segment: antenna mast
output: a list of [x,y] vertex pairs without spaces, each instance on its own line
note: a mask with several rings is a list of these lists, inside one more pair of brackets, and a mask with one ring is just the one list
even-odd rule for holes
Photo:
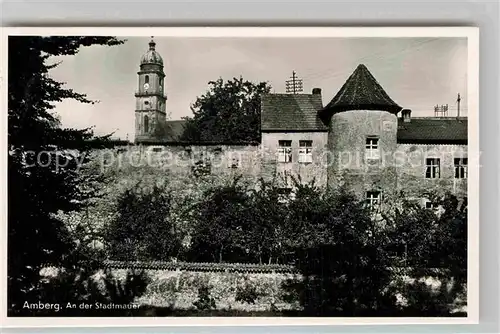
[[448,104],[444,105],[436,105],[434,108],[434,116],[437,117],[444,117],[448,116]]
[[298,78],[295,71],[293,71],[291,77],[289,78],[291,79],[286,81],[286,93],[289,93],[296,94],[303,91],[303,80]]

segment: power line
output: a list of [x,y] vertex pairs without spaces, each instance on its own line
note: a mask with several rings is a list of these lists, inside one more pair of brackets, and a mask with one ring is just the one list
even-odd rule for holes
[[[438,38],[431,38],[424,41],[414,43],[407,46],[399,51],[388,56],[386,51],[368,55],[364,57],[357,59],[357,63],[362,63],[368,60],[370,61],[377,60],[381,60],[386,61],[391,59],[401,54],[403,54],[411,50],[417,49],[421,47],[422,45],[438,40]],[[340,71],[337,71],[337,73],[332,73],[332,70],[335,71],[337,70],[335,69],[324,71],[319,71],[306,76],[307,79],[314,78],[321,78],[325,77],[330,73],[334,75],[333,77],[339,76],[349,72],[350,70],[348,69]]]
[[285,85],[286,83],[286,93],[290,93],[295,94],[303,91],[303,81],[296,76],[296,72],[294,71],[293,70],[292,75],[290,80],[286,80]]
[[[368,55],[364,57],[357,59],[357,63],[362,63],[366,61],[380,60],[387,61],[392,59],[411,50],[417,49],[424,45],[438,40],[438,38],[432,38],[411,44],[397,52],[387,56],[387,52],[381,52],[374,54]],[[347,69],[340,71],[332,67],[330,70],[314,72],[304,76],[308,79],[322,79],[327,77],[330,79],[338,77],[347,74],[352,70]]]

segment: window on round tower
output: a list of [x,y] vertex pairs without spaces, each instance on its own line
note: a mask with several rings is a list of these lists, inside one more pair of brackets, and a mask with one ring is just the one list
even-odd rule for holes
[[149,84],[149,77],[147,74],[145,77],[145,83],[148,84]]

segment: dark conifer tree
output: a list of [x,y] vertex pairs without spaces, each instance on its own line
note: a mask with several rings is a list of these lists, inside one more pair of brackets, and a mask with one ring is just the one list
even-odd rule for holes
[[124,42],[113,37],[25,36],[10,36],[8,42],[8,244],[8,296],[9,308],[18,308],[20,303],[29,299],[37,299],[40,292],[40,279],[39,272],[42,266],[49,265],[68,267],[76,266],[76,258],[82,254],[62,221],[57,218],[57,213],[81,209],[86,204],[86,200],[96,195],[96,190],[93,186],[97,176],[83,176],[79,169],[89,160],[86,154],[91,148],[104,145],[108,142],[109,136],[96,138],[91,129],[76,130],[62,128],[57,116],[53,111],[56,103],[68,99],[73,99],[83,103],[95,103],[83,94],[74,91],[50,77],[50,70],[60,64],[51,60],[51,56],[75,55],[82,47],[94,45],[114,46]]

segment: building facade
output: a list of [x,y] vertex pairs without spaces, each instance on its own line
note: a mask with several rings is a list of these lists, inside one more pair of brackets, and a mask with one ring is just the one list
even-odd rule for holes
[[[151,40],[149,49],[141,60],[138,76],[139,89],[136,95],[136,129],[135,144],[156,151],[185,151],[188,155],[198,152],[194,162],[206,167],[209,173],[234,174],[236,170],[242,175],[278,180],[285,191],[293,188],[292,178],[301,182],[315,181],[319,185],[331,188],[346,186],[354,192],[372,202],[380,202],[383,193],[394,190],[409,189],[431,192],[435,189],[446,189],[462,197],[467,195],[467,117],[412,117],[411,110],[401,107],[387,94],[365,65],[360,64],[328,104],[323,105],[322,90],[315,87],[310,94],[268,94],[261,97],[261,142],[258,146],[242,143],[189,143],[179,140],[186,121],[167,121],[164,88],[163,60],[155,50],[155,43]],[[226,162],[215,166],[214,159]],[[251,161],[251,168],[245,164]]]

